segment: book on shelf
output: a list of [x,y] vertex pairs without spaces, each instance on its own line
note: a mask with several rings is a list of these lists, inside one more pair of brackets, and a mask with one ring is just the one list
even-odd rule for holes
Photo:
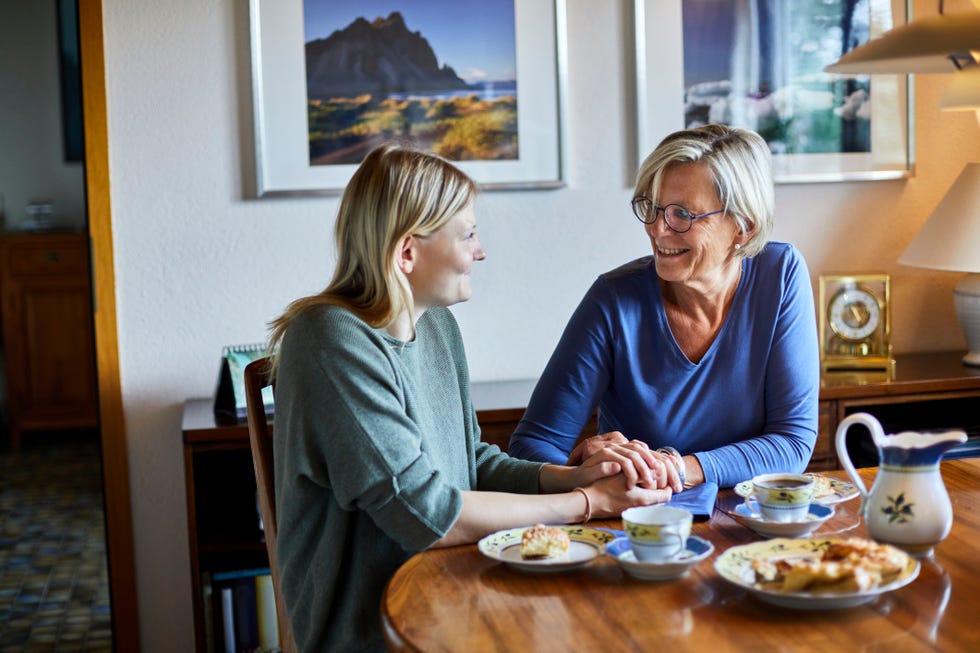
[[280,651],[277,614],[270,570],[266,568],[255,568],[209,573],[205,573],[201,588],[205,598],[205,609],[213,612],[213,616],[206,620],[206,626],[210,629],[205,638],[208,650],[217,653],[274,653]]
[[256,650],[259,644],[258,637],[257,609],[255,587],[255,577],[236,578],[233,582],[234,624],[236,646],[241,650],[251,652]]
[[222,625],[223,630],[222,639],[224,653],[237,653],[237,640],[234,622],[234,589],[231,587],[225,587],[221,589]]
[[258,634],[259,646],[265,649],[279,648],[279,632],[276,606],[271,574],[264,574],[256,577],[255,581]]

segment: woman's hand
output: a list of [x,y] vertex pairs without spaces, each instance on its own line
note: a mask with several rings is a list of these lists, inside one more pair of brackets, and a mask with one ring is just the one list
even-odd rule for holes
[[583,490],[588,493],[592,511],[591,518],[602,518],[619,517],[624,510],[630,507],[662,503],[669,501],[673,493],[669,487],[658,489],[651,489],[638,486],[628,487],[625,477],[622,474],[601,479]]
[[619,431],[613,431],[587,438],[574,447],[569,456],[566,464],[572,466],[581,464],[585,460],[597,453],[602,449],[612,444],[626,444],[630,441]]
[[[644,442],[637,440],[628,441],[620,432],[611,432],[586,439],[573,450],[569,458],[569,465],[579,465],[576,469],[576,481],[578,485],[587,485],[599,479],[621,472],[626,480],[627,490],[639,486],[649,489],[661,489],[669,486],[674,492],[681,492],[683,488],[678,471],[673,459],[669,454],[653,451]],[[572,462],[577,460],[584,455],[580,463]]]

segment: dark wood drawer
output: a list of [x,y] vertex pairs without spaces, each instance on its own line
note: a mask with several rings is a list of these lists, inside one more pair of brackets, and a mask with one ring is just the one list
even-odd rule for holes
[[15,277],[41,275],[88,274],[88,255],[82,238],[55,242],[22,244],[15,247],[7,245],[4,249],[4,259],[9,273]]

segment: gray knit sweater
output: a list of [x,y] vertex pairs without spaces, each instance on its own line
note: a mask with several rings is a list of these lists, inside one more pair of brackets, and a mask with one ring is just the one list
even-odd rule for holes
[[291,323],[282,342],[275,398],[275,480],[279,527],[278,554],[284,597],[300,651],[385,650],[378,611],[385,582],[412,553],[424,550],[449,531],[461,511],[461,490],[493,490],[536,494],[540,464],[510,458],[496,447],[482,443],[470,397],[468,371],[458,326],[448,308],[429,309],[417,322],[415,340],[405,344],[338,307],[318,307],[305,312]]

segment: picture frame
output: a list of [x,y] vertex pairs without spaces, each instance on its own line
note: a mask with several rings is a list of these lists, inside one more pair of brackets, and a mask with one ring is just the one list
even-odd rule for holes
[[[312,165],[307,109],[307,83],[305,69],[304,0],[250,0],[250,27],[256,175],[256,195],[261,198],[291,196],[340,195],[356,168],[358,163]],[[514,35],[518,156],[504,160],[451,160],[477,183],[481,190],[546,189],[565,187],[566,74],[567,70],[565,0],[524,0],[514,3]],[[406,24],[410,21],[408,9],[427,0],[413,0],[405,4]],[[480,21],[470,21],[478,30]]]
[[[763,97],[729,90],[729,95],[697,116],[702,122],[721,122],[759,131],[768,141],[773,152],[773,170],[775,183],[801,183],[896,179],[911,176],[914,166],[912,82],[910,75],[843,76],[825,73],[821,70],[841,56],[827,48],[825,40],[834,30],[822,30],[807,46],[817,45],[817,50],[798,47],[791,27],[786,40],[793,41],[793,49],[768,44],[771,57],[764,59],[756,52],[726,57],[721,65],[739,60],[739,66],[730,66],[735,73],[724,81],[731,90],[759,73],[753,62],[775,60],[782,71],[802,64],[811,66],[807,77],[783,75],[785,86],[772,86]],[[638,166],[666,135],[698,123],[692,108],[699,100],[694,81],[686,88],[685,36],[697,38],[697,13],[685,23],[683,4],[691,0],[633,0],[636,59]],[[822,146],[830,111],[843,111],[840,92],[832,98],[838,102],[829,105],[825,100],[834,91],[811,92],[816,84],[837,88],[848,79],[848,85],[865,89],[864,106],[870,109],[870,119],[861,124],[863,151],[847,151],[842,137],[826,151],[800,151],[806,147]],[[910,19],[911,3],[907,0],[869,0],[868,32],[872,38]],[[794,138],[786,141],[771,140],[763,130],[736,117],[745,115],[757,121],[762,110],[740,109],[738,104],[769,101],[769,112],[776,115],[776,125],[794,125]],[[754,35],[765,34],[766,30],[751,23],[759,17],[746,14],[736,16],[745,31]],[[719,21],[704,21],[703,41],[717,48],[724,48],[709,28],[717,28]],[[789,61],[781,61],[773,52],[790,52]],[[821,98],[820,112],[806,102]],[[784,13],[796,19],[800,14],[791,8]],[[805,100],[793,103],[792,99],[803,96]],[[742,3],[730,3],[741,11]],[[815,63],[821,56],[826,63]]]
[[78,25],[78,15],[77,0],[57,0],[57,15],[62,125],[64,153],[65,161],[71,163],[83,162],[84,157],[84,140],[82,114],[80,52]]

